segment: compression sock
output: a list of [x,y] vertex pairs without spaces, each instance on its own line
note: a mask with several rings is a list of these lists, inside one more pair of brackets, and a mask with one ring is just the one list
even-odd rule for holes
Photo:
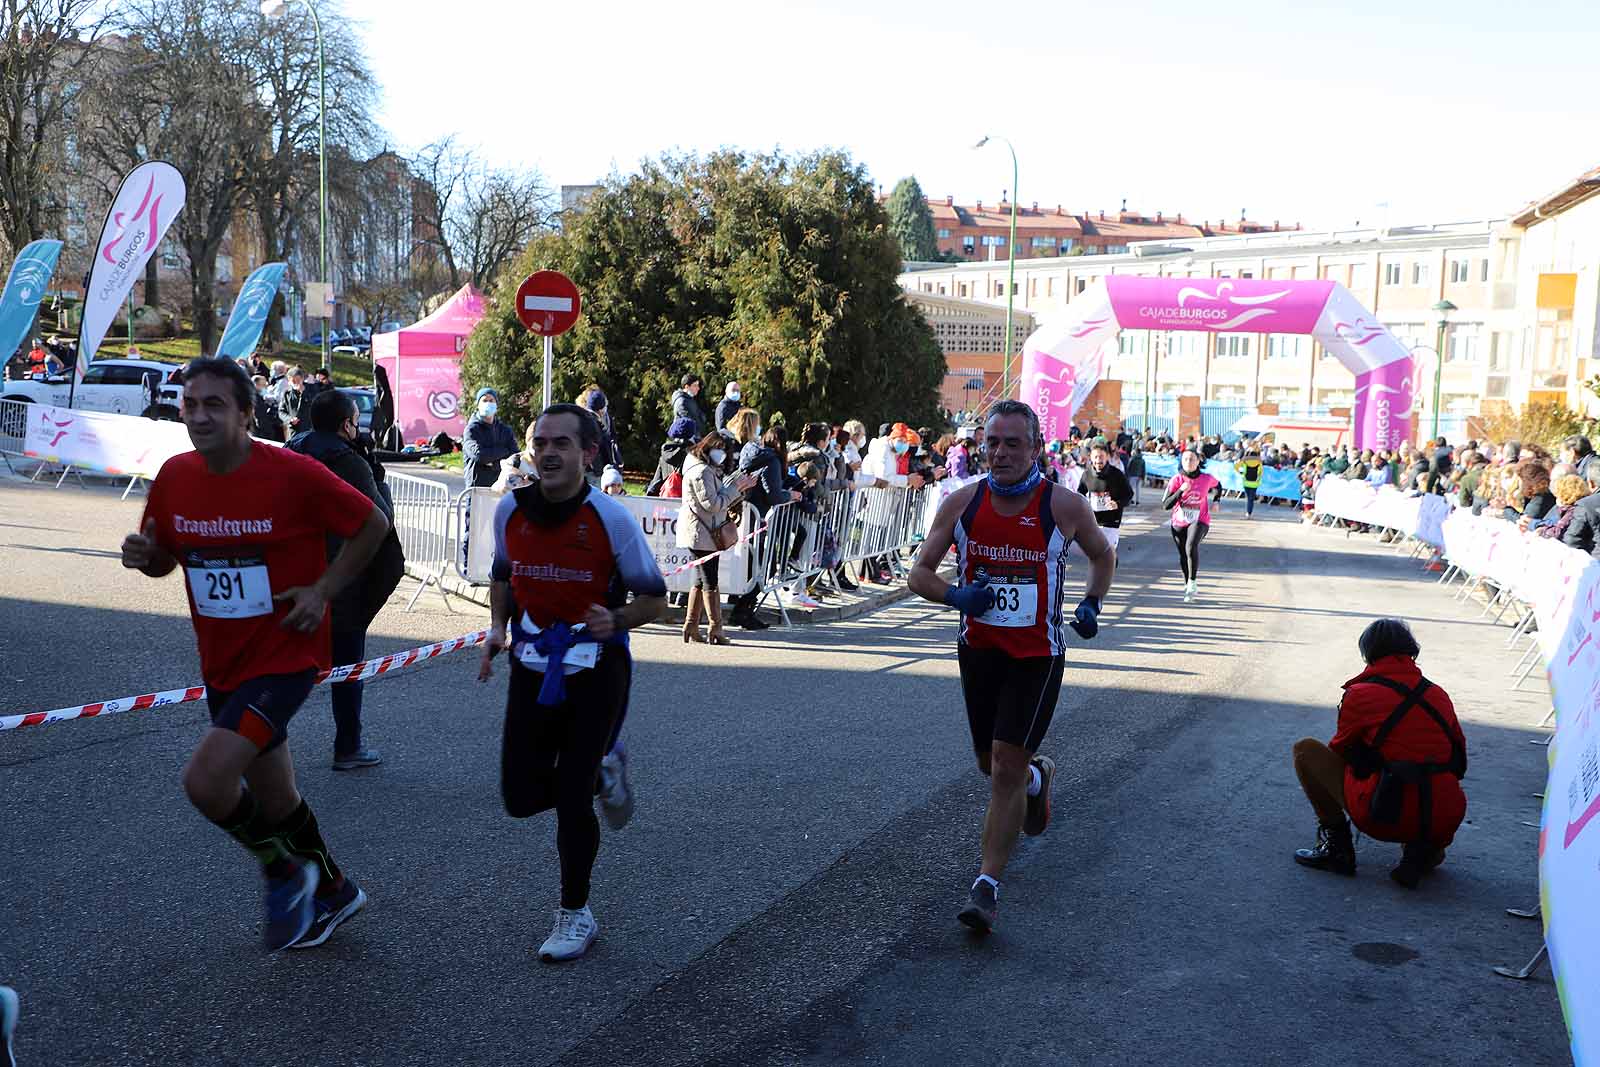
[[273,833],[289,853],[317,865],[321,876],[318,888],[319,896],[342,888],[344,877],[341,870],[333,860],[320,831],[315,815],[303,798],[298,807],[274,829]]
[[242,786],[240,799],[233,812],[226,818],[216,824],[253,854],[262,864],[268,877],[283,878],[295,869],[295,862],[276,834],[266,826],[260,816],[256,800],[250,789]]
[[1031,797],[1038,796],[1042,789],[1042,777],[1037,765],[1030,764],[1029,768],[1030,774],[1030,781],[1027,787],[1027,795]]

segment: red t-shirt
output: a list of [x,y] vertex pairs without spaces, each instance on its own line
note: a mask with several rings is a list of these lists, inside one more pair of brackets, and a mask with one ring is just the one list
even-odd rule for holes
[[184,571],[204,682],[213,689],[230,692],[254,677],[331,667],[329,615],[315,633],[304,634],[281,625],[293,602],[271,600],[273,593],[315,583],[327,569],[325,536],[353,537],[375,507],[369,499],[312,458],[256,441],[245,464],[228,475],[212,475],[198,452],[184,453],[165,461],[151,486],[144,515],[156,521],[156,539]]

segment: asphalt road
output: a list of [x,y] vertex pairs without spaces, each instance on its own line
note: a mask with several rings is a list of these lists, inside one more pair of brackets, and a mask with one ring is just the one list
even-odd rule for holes
[[[0,734],[0,778],[7,804],[0,851],[0,976],[23,996],[18,1062],[32,1065],[804,1064],[1566,1063],[1558,1000],[1548,972],[1519,984],[1489,970],[1533,955],[1540,931],[1501,909],[1536,901],[1536,829],[1545,750],[1528,743],[1549,702],[1535,682],[1508,694],[1503,634],[1370,540],[1302,526],[1280,507],[1247,524],[1230,505],[1205,543],[1200,602],[1184,606],[1169,537],[1152,526],[1128,540],[1100,639],[1075,648],[1047,750],[1061,766],[1050,832],[1022,843],[1005,884],[998,932],[976,940],[953,919],[974,873],[986,783],[973,767],[956,682],[951,615],[910,601],[844,623],[746,636],[732,649],[687,648],[661,626],[639,636],[629,738],[640,808],[629,828],[605,833],[592,902],[602,934],[589,959],[559,967],[536,961],[557,893],[553,819],[514,822],[500,809],[496,774],[504,673],[480,687],[471,654],[388,678],[368,688],[368,739],[388,760],[371,772],[333,774],[328,765],[333,730],[325,689],[312,697],[291,731],[302,784],[340,861],[371,895],[372,906],[319,950],[267,955],[260,950],[254,864],[184,802],[177,775],[206,720],[198,704]],[[151,581],[119,567],[115,549],[140,508],[106,491],[0,484],[0,715],[189,684],[199,676],[179,578]],[[1399,848],[1364,840],[1354,880],[1301,870],[1289,858],[1315,826],[1287,759],[1295,738],[1329,735],[1340,682],[1357,672],[1356,633],[1382,612],[1411,618],[1424,649],[1423,666],[1460,708],[1472,753],[1469,814],[1444,869],[1416,894],[1386,878]],[[478,628],[482,611],[449,615],[431,593],[411,615],[392,604],[375,626],[373,652],[397,650]]]

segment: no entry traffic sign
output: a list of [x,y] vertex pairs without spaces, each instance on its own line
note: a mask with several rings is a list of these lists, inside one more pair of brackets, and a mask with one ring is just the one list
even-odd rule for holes
[[517,291],[515,309],[518,318],[532,333],[547,338],[559,335],[570,329],[579,318],[581,302],[578,289],[568,277],[558,271],[542,270],[534,273],[523,281]]

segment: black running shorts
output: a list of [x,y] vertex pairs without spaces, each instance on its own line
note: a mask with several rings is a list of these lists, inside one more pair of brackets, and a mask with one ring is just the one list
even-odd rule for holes
[[283,744],[287,737],[287,725],[313,690],[317,672],[311,669],[290,674],[263,675],[245,682],[236,690],[227,692],[208,689],[207,696],[213,726],[235,732],[253,743],[265,753]]
[[958,643],[958,663],[975,753],[989,753],[995,740],[1021,747],[1031,754],[1037,751],[1051,722],[1062,685],[1064,656],[1016,657],[995,649],[973,648]]

